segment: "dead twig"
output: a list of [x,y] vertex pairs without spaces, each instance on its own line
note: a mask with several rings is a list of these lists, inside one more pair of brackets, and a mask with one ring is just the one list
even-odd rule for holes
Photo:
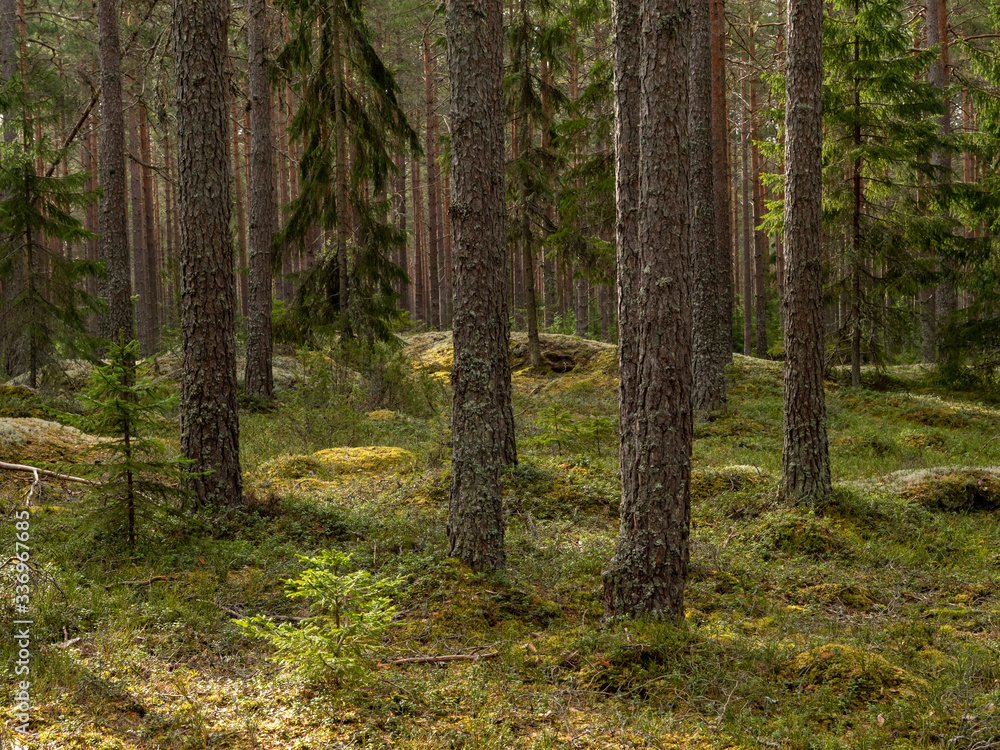
[[100,483],[82,478],[63,474],[39,468],[26,465],[0,462],[0,469],[27,472],[48,476],[65,481],[73,482],[96,486]]
[[499,652],[490,652],[481,654],[458,654],[435,656],[427,656],[404,658],[391,661],[389,665],[394,666],[409,664],[434,663],[441,663],[459,661],[476,661],[490,659],[499,656]]
[[145,580],[138,580],[118,581],[106,585],[105,588],[109,589],[117,585],[134,585],[138,586],[149,585],[154,582],[159,581],[172,581],[177,580],[181,577],[178,575],[170,575],[168,576],[153,576],[149,579]]

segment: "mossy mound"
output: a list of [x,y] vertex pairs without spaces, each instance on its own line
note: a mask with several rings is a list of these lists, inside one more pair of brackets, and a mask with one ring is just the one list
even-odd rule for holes
[[994,469],[955,469],[934,469],[911,473],[898,478],[900,485],[899,496],[933,510],[956,511],[1000,510],[1000,472]]
[[367,413],[367,418],[373,421],[391,421],[400,417],[396,412],[386,409],[379,409]]
[[945,447],[947,441],[941,436],[936,434],[916,431],[912,430],[905,430],[900,433],[897,443],[902,447],[917,450],[939,450]]
[[691,482],[691,492],[692,500],[704,500],[726,492],[738,492],[745,489],[766,484],[773,479],[769,474],[765,473],[758,467],[746,465],[732,465],[718,468],[692,471]]
[[316,479],[326,481],[343,474],[378,472],[393,469],[406,469],[415,462],[415,455],[405,449],[383,446],[368,446],[366,447],[340,447],[323,450],[310,455],[284,455],[265,463],[261,468],[261,472],[266,478],[274,480],[287,480]]
[[[542,356],[551,372],[566,373],[591,364],[601,357],[603,365],[613,365],[616,369],[615,347],[611,344],[560,334],[540,334],[539,339]],[[528,367],[530,363],[527,339],[527,335],[523,333],[514,333],[511,338],[511,363],[514,368]]]
[[790,554],[801,554],[822,558],[836,556],[850,556],[853,542],[851,535],[830,519],[813,516],[788,515],[787,511],[770,514],[763,524],[764,538],[771,549]]
[[868,451],[879,457],[891,454],[899,451],[896,443],[879,435],[847,435],[834,438],[831,442],[836,447],[849,449],[853,451],[863,450]]
[[413,335],[405,339],[404,353],[409,360],[417,367],[431,373],[444,372],[450,371],[453,363],[453,342],[451,332],[427,332]]
[[855,705],[874,702],[903,694],[911,695],[924,686],[924,682],[879,655],[841,644],[826,644],[801,653],[784,666],[783,673],[788,679],[796,681],[805,688],[816,688],[828,686],[836,690],[847,703]]
[[875,603],[875,597],[869,589],[861,585],[846,585],[834,583],[825,583],[805,588],[801,592],[800,599],[803,603],[816,602],[828,605],[843,605],[857,610],[866,611]]
[[83,460],[85,453],[99,443],[100,439],[71,427],[54,422],[36,418],[0,418],[0,449],[6,461],[41,466],[51,464],[76,463]]
[[334,448],[319,451],[313,455],[324,467],[337,473],[372,472],[412,466],[416,459],[414,454],[402,448],[382,446],[370,446],[366,447]]

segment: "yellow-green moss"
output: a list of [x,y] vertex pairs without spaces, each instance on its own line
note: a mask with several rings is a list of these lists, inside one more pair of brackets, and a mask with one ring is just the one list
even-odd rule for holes
[[385,409],[381,409],[369,412],[368,412],[367,416],[370,420],[377,421],[390,421],[397,418],[399,415],[393,411]]
[[943,472],[924,472],[916,474],[912,479],[903,483],[900,496],[931,509],[951,511],[992,510],[1000,508],[1000,477],[995,472],[972,469],[955,469]]
[[382,446],[369,446],[367,447],[333,448],[314,453],[312,457],[319,462],[327,469],[339,474],[358,472],[373,472],[393,468],[407,468],[415,462],[415,455],[403,448]]
[[322,464],[312,456],[298,455],[283,455],[269,461],[261,467],[261,473],[269,479],[282,480],[292,480],[319,476],[323,469]]
[[838,690],[849,703],[862,703],[873,702],[903,693],[911,694],[925,685],[923,681],[890,662],[882,656],[842,644],[826,644],[801,653],[785,665],[783,672],[787,678],[799,681],[800,685],[816,687],[828,685]]
[[834,583],[826,583],[804,588],[801,593],[801,601],[806,602],[818,602],[824,604],[839,604],[863,611],[869,609],[874,602],[874,595],[863,585],[846,585]]
[[87,451],[99,443],[99,439],[68,426],[53,422],[35,418],[0,418],[0,448],[6,461],[39,466],[55,465],[82,462]]

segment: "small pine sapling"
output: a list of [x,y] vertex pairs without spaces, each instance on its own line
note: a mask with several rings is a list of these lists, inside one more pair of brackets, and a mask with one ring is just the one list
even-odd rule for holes
[[130,550],[135,547],[137,520],[148,522],[171,510],[170,499],[182,501],[187,494],[180,486],[188,460],[169,453],[161,441],[151,434],[168,423],[167,416],[176,401],[168,386],[156,383],[137,368],[138,342],[133,340],[126,344],[122,335],[120,342],[109,345],[106,361],[93,370],[88,386],[81,397],[86,414],[78,422],[81,429],[105,439],[91,449],[91,454],[100,454],[101,460],[76,469],[101,483],[89,491],[89,498],[97,504],[98,512],[112,531],[123,532]]
[[374,665],[377,650],[382,646],[382,639],[396,615],[390,596],[403,582],[400,578],[388,579],[378,578],[366,571],[342,572],[350,563],[351,555],[333,550],[327,550],[315,557],[300,557],[308,566],[299,577],[286,581],[287,597],[310,599],[310,615],[297,623],[276,623],[271,619],[259,616],[234,621],[252,635],[267,641],[275,648],[274,661],[287,663],[306,678],[319,681],[328,678],[335,684],[345,681],[361,681]]

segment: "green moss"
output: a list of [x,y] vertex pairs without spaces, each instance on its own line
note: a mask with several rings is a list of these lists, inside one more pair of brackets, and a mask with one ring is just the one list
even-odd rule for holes
[[747,488],[760,486],[773,481],[773,477],[761,471],[759,467],[743,465],[734,465],[713,469],[692,471],[691,482],[691,492],[692,500],[704,500],[726,492],[738,492]]
[[842,644],[826,644],[801,653],[785,665],[783,672],[786,677],[804,688],[833,687],[848,704],[853,705],[879,701],[901,693],[911,694],[924,687],[925,683],[880,655]]
[[972,469],[956,469],[950,471],[918,474],[915,478],[905,482],[899,493],[902,497],[934,510],[959,511],[992,510],[1000,508],[1000,476],[992,472]]
[[863,585],[846,585],[834,583],[824,583],[803,589],[799,598],[803,603],[816,602],[829,605],[843,605],[857,610],[866,611],[874,604],[875,598],[871,591]]
[[850,554],[854,539],[831,519],[814,516],[806,516],[790,515],[786,512],[772,513],[763,524],[764,538],[772,549],[791,554],[802,554],[817,557],[844,556]]

